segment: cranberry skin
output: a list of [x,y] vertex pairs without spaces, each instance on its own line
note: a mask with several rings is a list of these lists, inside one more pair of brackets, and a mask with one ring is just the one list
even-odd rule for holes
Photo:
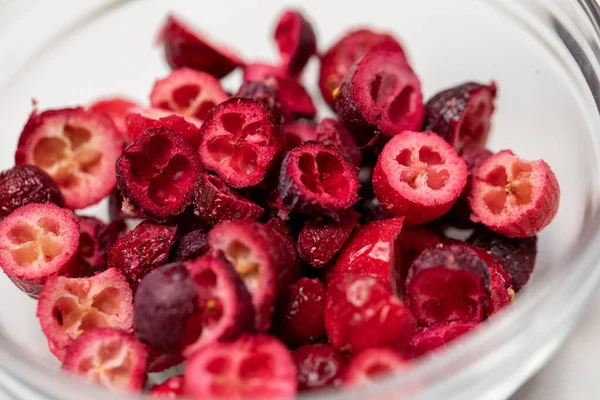
[[207,234],[202,230],[195,230],[188,233],[176,242],[174,244],[171,250],[170,261],[173,262],[178,262],[190,260],[198,257],[204,254],[209,250]]
[[244,82],[239,88],[231,97],[234,98],[243,98],[256,100],[264,102],[275,114],[280,114],[280,104],[278,98],[277,90],[271,85],[269,85],[262,81],[256,80],[257,81]]
[[118,222],[107,225],[95,218],[91,217],[79,217],[80,223],[79,258],[79,272],[78,276],[82,277],[91,276],[103,271],[107,268],[107,256],[108,250],[115,242],[118,238],[123,226]]
[[342,375],[346,366],[346,361],[338,351],[331,346],[326,344],[308,344],[299,348],[292,353],[296,363],[298,374],[298,390],[303,391],[323,388],[328,387],[340,387]]
[[296,78],[300,76],[309,58],[317,52],[316,37],[315,33],[311,25],[299,11],[289,10],[282,15],[279,20],[275,30],[274,35],[282,61],[283,65],[291,77]]
[[355,165],[360,166],[362,161],[362,156],[359,148],[351,132],[347,130],[341,122],[330,118],[325,118],[317,125],[315,133],[316,140],[324,145],[336,148],[344,155],[352,160]]
[[419,357],[425,354],[443,347],[455,339],[476,327],[479,324],[472,322],[442,322],[427,327],[421,328],[415,333],[409,345],[410,351],[413,357]]
[[274,330],[279,338],[287,344],[291,346],[296,346],[313,342],[321,337],[325,335],[324,312],[326,291],[321,283],[318,279],[303,278],[288,286],[277,303],[276,313],[274,319]]
[[162,398],[169,398],[174,399],[184,395],[183,376],[175,376],[167,380],[160,384],[155,385],[150,389],[148,393],[151,397]]
[[64,207],[64,199],[58,186],[51,177],[37,166],[30,165],[16,166],[10,169],[0,172],[0,221],[18,208],[31,203],[44,203],[48,202],[53,203],[60,207]]

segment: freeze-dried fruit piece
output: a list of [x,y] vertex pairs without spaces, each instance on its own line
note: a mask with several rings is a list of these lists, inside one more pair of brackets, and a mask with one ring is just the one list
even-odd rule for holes
[[313,122],[308,120],[300,120],[298,121],[285,121],[282,127],[284,146],[284,151],[289,151],[308,141],[316,141],[316,130]]
[[336,112],[347,128],[358,133],[366,131],[373,132],[374,128],[387,136],[393,136],[405,131],[419,130],[422,126],[424,115],[420,80],[407,63],[403,54],[396,51],[382,50],[374,50],[355,63],[341,81],[338,94],[335,103]]
[[409,309],[388,289],[374,278],[369,276],[360,276],[347,275],[338,277],[328,285],[325,309],[325,325],[331,344],[339,350],[353,353],[357,353],[368,348],[383,347],[389,347],[400,349],[407,345],[416,326],[416,322]]
[[147,349],[128,333],[117,329],[104,328],[91,330],[86,332],[73,342],[66,355],[62,369],[91,383],[114,389],[132,392],[140,392],[143,388],[146,381],[146,364],[148,356]]
[[185,393],[198,398],[224,399],[261,398],[293,399],[295,395],[297,388],[295,363],[291,355],[284,345],[274,338],[266,335],[245,335],[233,342],[215,344],[200,351],[187,362],[184,377]]
[[20,165],[0,172],[0,220],[4,218],[17,209],[31,203],[53,203],[60,207],[64,206],[64,198],[58,186],[50,176],[38,167],[33,165]]
[[147,368],[147,373],[155,373],[162,372],[183,363],[184,359],[181,354],[162,354],[150,348],[149,358]]
[[115,162],[122,150],[123,142],[111,118],[104,114],[90,112],[80,108],[49,110],[40,113],[35,109],[21,133],[15,156],[15,162],[17,166],[29,164],[38,166],[54,179],[60,188],[65,200],[65,206],[72,209],[82,209],[97,203],[114,189],[116,182],[114,171]]
[[354,387],[366,385],[374,383],[378,379],[383,378],[395,372],[400,371],[409,367],[409,363],[401,358],[396,352],[388,348],[371,348],[363,351],[352,358],[349,363],[343,376],[343,387]]
[[209,225],[215,225],[221,222],[243,219],[259,220],[265,211],[258,205],[245,198],[237,192],[226,185],[219,177],[205,173],[201,177],[198,183],[194,199],[194,204],[195,214]]
[[497,90],[496,85],[493,81],[488,85],[472,82],[467,82],[439,92],[430,99],[425,106],[424,130],[435,132],[450,144],[459,154],[464,147],[472,146],[480,148],[485,146],[491,126],[491,118],[495,108],[494,103]]
[[60,208],[52,203],[38,204],[32,203],[19,208],[0,222],[0,266],[5,273],[17,287],[32,297],[37,297],[42,290],[47,280],[59,275],[66,275],[75,272],[77,265],[77,252],[79,244],[79,221],[73,212]]
[[131,332],[133,327],[132,292],[125,278],[118,270],[111,268],[97,275],[87,278],[78,278],[56,277],[48,281],[41,294],[37,306],[37,316],[40,322],[42,330],[47,338],[50,351],[62,362],[64,358],[68,347],[84,332],[98,328],[113,328]]
[[236,68],[243,65],[244,61],[230,50],[221,45],[218,45],[210,41],[202,34],[190,26],[178,17],[169,15],[158,36],[157,42],[164,45],[164,52],[165,58],[172,69],[187,67],[200,71],[204,71],[214,76],[219,79],[227,75]]
[[446,244],[439,244],[425,249],[414,261],[408,273],[406,284],[406,294],[405,301],[421,325],[427,326],[440,322],[450,322],[454,321],[469,322],[478,322],[484,319],[484,307],[489,298],[490,274],[486,263],[474,248],[465,243],[458,242]]
[[413,356],[418,357],[432,351],[443,347],[450,342],[469,331],[477,326],[477,323],[473,322],[440,322],[427,327],[421,328],[417,331],[411,340],[410,345],[410,350]]
[[315,34],[311,25],[303,16],[300,12],[293,10],[288,10],[282,14],[278,21],[276,28],[274,32],[274,36],[282,61],[282,63],[290,77],[298,77],[302,72],[306,64],[311,56],[316,54],[317,50]]
[[235,188],[249,187],[259,184],[277,160],[283,144],[280,124],[270,108],[261,101],[235,98],[223,102],[212,110],[207,117],[201,129],[202,142],[199,149],[199,153],[205,168],[215,172],[229,185]]
[[261,80],[244,82],[239,88],[231,97],[234,98],[244,98],[262,101],[275,113],[280,113],[280,105],[276,89],[271,85],[267,84]]
[[129,143],[141,136],[150,128],[165,127],[183,136],[194,149],[198,148],[200,141],[200,128],[203,122],[196,118],[179,114],[174,112],[156,108],[145,108],[137,107],[130,110],[125,119],[127,130],[127,142]]
[[106,98],[98,100],[91,104],[88,108],[89,111],[107,114],[113,121],[117,129],[123,138],[125,138],[127,130],[126,121],[126,116],[132,108],[139,106],[135,102],[121,97],[113,97],[111,98]]
[[[287,251],[289,259],[293,259],[296,264],[299,261],[298,256],[294,242],[294,238],[292,236],[290,231],[290,227],[281,219],[275,217],[268,220],[266,225],[271,228],[274,232],[279,235]],[[297,265],[293,267],[300,275],[300,271]]]
[[328,219],[313,219],[308,221],[301,230],[298,239],[298,252],[300,257],[312,266],[316,268],[321,268],[334,258],[338,253],[352,232],[360,215],[351,209],[340,214],[340,220],[336,221]]
[[154,269],[166,263],[172,246],[175,239],[176,227],[157,225],[148,221],[144,221],[133,230],[117,240],[113,246],[109,249],[107,263],[109,268],[116,268],[121,271],[134,290],[137,287],[144,276]]
[[336,278],[348,275],[362,276],[364,275],[374,277],[387,288],[391,291],[394,271],[393,263],[396,258],[395,254],[398,250],[398,237],[403,228],[404,218],[390,218],[390,219],[375,221],[356,229],[345,243],[334,266],[327,269],[323,278],[327,285]]
[[200,229],[201,230],[195,230],[188,233],[175,242],[172,247],[169,260],[173,262],[180,262],[194,259],[204,254],[209,250],[208,241],[208,237],[205,231]]
[[179,397],[184,395],[184,386],[183,376],[179,375],[168,379],[162,383],[152,386],[147,394],[151,397],[158,398],[166,398],[175,399]]
[[480,226],[474,232],[468,241],[476,246],[486,249],[499,259],[505,270],[510,276],[514,290],[517,292],[523,288],[528,281],[534,269],[537,252],[537,237],[519,238],[509,238]]
[[307,344],[295,350],[292,354],[296,362],[297,372],[298,390],[303,391],[328,387],[337,387],[341,386],[341,378],[346,366],[346,361],[338,351],[328,344]]
[[402,230],[397,238],[398,253],[392,262],[393,274],[395,277],[393,280],[397,293],[404,293],[405,283],[408,272],[413,262],[421,253],[425,249],[440,243],[443,239],[432,229],[425,226],[407,227]]
[[311,97],[303,86],[295,80],[290,78],[276,78],[276,85],[277,93],[280,104],[280,108],[283,115],[287,120],[291,120],[301,118],[313,118],[317,112]]
[[224,256],[233,266],[244,282],[251,295],[256,314],[256,321],[255,325],[258,332],[264,332],[270,327],[273,304],[275,297],[296,277],[295,264],[281,236],[277,234],[269,226],[248,220],[239,220],[219,224],[212,228],[209,234],[209,245],[216,254]]
[[475,174],[469,199],[469,203],[473,212],[471,219],[475,222],[481,222],[490,229],[509,237],[527,237],[534,236],[552,221],[558,210],[560,198],[560,190],[558,182],[549,165],[544,160],[527,161],[518,157],[509,150],[503,150],[491,156],[479,166]]
[[265,81],[271,78],[286,78],[286,71],[279,66],[274,66],[269,64],[263,63],[251,63],[244,66],[244,70],[243,77],[244,82],[259,81]]
[[[486,314],[488,317],[498,312],[502,309],[511,304],[514,300],[515,293],[510,284],[510,282],[505,279],[505,272],[499,260],[487,266],[490,273],[490,298],[486,305]],[[492,254],[490,257],[496,258]]]
[[362,156],[360,150],[352,134],[346,129],[342,123],[331,118],[325,118],[316,126],[315,140],[324,145],[336,148],[344,155],[352,160],[356,166],[361,166]]
[[357,193],[359,188],[358,175],[358,168],[340,154],[337,150],[314,143],[306,143],[288,152],[282,162],[279,186],[279,192],[284,204],[289,210],[310,216],[327,215],[346,210],[357,202],[358,198]]
[[437,135],[431,132],[411,132],[407,131],[391,139],[385,146],[379,157],[373,173],[373,188],[378,199],[388,213],[398,216],[405,216],[405,223],[410,226],[425,223],[436,219],[445,214],[457,200],[466,184],[467,176],[467,168],[465,163],[456,153],[451,146]]
[[391,35],[384,33],[380,33],[365,29],[360,29],[348,32],[331,47],[321,57],[321,63],[319,81],[319,86],[322,95],[326,102],[333,108],[334,102],[333,92],[340,86],[341,80],[353,64],[367,53],[378,48],[393,50],[403,54],[402,48],[398,41]]
[[202,170],[198,154],[187,142],[183,136],[177,134],[168,128],[160,127],[150,129],[126,148],[118,159],[116,165],[117,176],[120,190],[131,206],[152,217],[162,219],[181,213],[191,203],[195,188]]
[[289,346],[297,346],[313,342],[325,335],[324,315],[325,299],[326,292],[321,282],[317,279],[303,278],[286,287],[277,302],[273,325],[273,330],[278,337]]
[[83,277],[92,276],[107,269],[107,256],[108,250],[115,242],[118,238],[121,231],[119,224],[112,224],[108,225],[94,217],[84,217],[79,217],[79,246],[78,251],[79,257],[78,276]]

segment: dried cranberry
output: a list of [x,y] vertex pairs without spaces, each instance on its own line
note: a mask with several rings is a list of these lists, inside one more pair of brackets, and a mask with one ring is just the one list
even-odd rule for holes
[[413,356],[418,357],[432,351],[443,347],[455,339],[477,326],[477,323],[471,322],[440,322],[424,328],[420,328],[410,341],[410,349]]
[[206,253],[209,249],[207,235],[204,230],[195,230],[188,233],[174,243],[171,250],[169,260],[173,262],[180,262],[194,259]]
[[328,387],[337,387],[341,386],[341,379],[346,366],[346,362],[343,356],[335,349],[331,346],[326,344],[307,344],[295,350],[292,354],[295,360],[298,374],[297,378],[298,382],[298,390],[303,391]]
[[137,107],[136,103],[127,99],[119,97],[114,97],[112,98],[105,98],[96,101],[88,107],[88,110],[94,112],[107,114],[113,121],[117,129],[123,138],[126,138],[127,128],[125,120],[127,115],[131,109]]
[[180,397],[184,395],[183,376],[175,376],[168,379],[162,383],[152,386],[149,391],[148,395],[154,398],[168,398],[175,399]]
[[352,134],[346,129],[342,123],[330,118],[325,118],[316,126],[315,140],[326,146],[329,146],[337,149],[344,155],[352,160],[355,165],[359,166],[361,165],[362,157],[361,153]]
[[80,234],[79,245],[79,271],[78,275],[83,277],[96,275],[94,274],[104,271],[107,267],[107,256],[108,250],[115,242],[118,238],[121,231],[118,226],[114,224],[108,225],[97,219],[92,217],[79,217]]
[[303,70],[309,58],[317,52],[316,37],[311,25],[300,12],[292,10],[288,10],[281,15],[277,24],[274,34],[282,61],[282,63],[290,76],[294,78],[299,76]]
[[276,89],[272,85],[268,85],[262,81],[258,80],[256,81],[251,81],[243,83],[235,93],[230,97],[237,98],[243,98],[256,100],[264,102],[274,113],[279,114],[280,112],[280,105]]
[[127,130],[127,138],[128,144],[144,134],[150,128],[164,127],[170,129],[183,136],[194,149],[198,148],[200,141],[200,128],[202,121],[192,117],[187,117],[173,112],[160,109],[150,108],[142,108],[138,107],[130,110],[125,119]]
[[316,141],[316,130],[313,122],[309,120],[300,120],[298,121],[287,121],[283,124],[282,128],[284,144],[284,150],[288,151],[293,149],[308,141]]

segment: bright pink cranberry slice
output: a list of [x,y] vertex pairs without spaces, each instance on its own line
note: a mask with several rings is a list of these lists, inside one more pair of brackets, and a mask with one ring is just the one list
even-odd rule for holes
[[279,192],[284,204],[289,210],[310,216],[315,216],[343,211],[355,204],[358,199],[357,193],[359,188],[358,175],[358,168],[340,154],[337,150],[314,143],[306,143],[288,152],[282,162],[279,186]]
[[282,148],[283,143],[280,125],[267,105],[260,101],[245,99],[231,99],[221,104],[211,111],[202,127],[202,140],[199,151],[203,163],[206,168],[219,174],[223,181],[232,187],[239,188],[253,186],[259,184],[274,164]]
[[285,69],[279,66],[274,66],[269,64],[263,63],[250,63],[252,64],[247,64],[244,68],[243,78],[244,82],[259,81],[265,81],[270,78],[274,78],[278,79],[287,77]]
[[48,281],[41,294],[37,306],[37,315],[51,351],[60,361],[64,359],[67,349],[74,341],[86,331],[101,328],[108,327],[131,332],[133,325],[132,292],[125,278],[118,270],[112,268],[90,278],[78,278],[56,277]]
[[424,125],[424,130],[435,132],[447,141],[459,153],[466,147],[472,146],[480,148],[485,146],[491,125],[491,118],[495,108],[494,103],[497,90],[496,85],[493,81],[489,86],[473,82],[468,82],[445,90],[433,96],[426,104],[426,113]]
[[311,97],[303,86],[295,80],[290,78],[278,78],[275,85],[278,95],[281,111],[283,115],[287,120],[291,120],[301,118],[313,118],[317,112]]
[[121,97],[113,97],[111,98],[106,98],[98,100],[93,103],[88,107],[89,111],[107,114],[113,121],[117,129],[123,138],[126,138],[127,128],[125,120],[130,110],[138,106],[135,102]]
[[316,130],[312,121],[300,120],[298,121],[285,121],[282,127],[284,144],[285,151],[289,151],[308,141],[316,141]]
[[373,173],[373,188],[378,199],[388,214],[399,216],[405,216],[407,225],[417,225],[434,220],[445,214],[457,200],[466,184],[467,176],[467,170],[465,162],[458,156],[451,146],[438,136],[431,132],[405,132],[391,139],[385,146],[379,157]]
[[104,114],[89,112],[79,108],[73,109],[50,110],[40,113],[35,109],[31,115],[21,134],[15,156],[16,165],[30,164],[38,166],[54,179],[64,195],[66,207],[73,209],[82,209],[97,203],[114,189],[116,182],[114,171],[115,162],[122,150],[123,142],[111,118]]
[[168,379],[162,383],[155,385],[150,389],[148,393],[151,397],[156,398],[166,398],[175,399],[180,397],[184,395],[184,385],[183,376],[175,376]]
[[331,346],[326,344],[308,344],[299,348],[292,353],[296,363],[298,375],[298,390],[303,391],[328,387],[337,387],[341,386],[341,378],[346,366],[346,362],[343,356],[335,349]]
[[117,329],[104,328],[91,330],[80,336],[71,346],[67,352],[63,366],[63,370],[75,375],[89,382],[112,389],[134,392],[141,392],[146,381],[146,365],[148,357],[147,348],[128,333]]
[[204,230],[200,229],[189,232],[179,239],[172,247],[169,260],[173,262],[180,262],[194,259],[204,254],[209,251],[208,240],[208,236]]
[[325,325],[331,344],[339,350],[353,353],[357,353],[368,348],[381,347],[390,347],[401,349],[408,344],[416,324],[415,318],[411,314],[410,310],[388,289],[374,278],[369,276],[362,276],[345,275],[336,279],[329,284],[327,291],[325,311]]
[[359,166],[361,165],[362,157],[360,150],[352,134],[346,129],[342,123],[330,118],[325,118],[316,126],[315,140],[324,145],[336,148],[344,155],[352,160],[355,165]]
[[202,34],[174,15],[169,15],[159,34],[157,42],[164,45],[164,52],[166,60],[172,69],[187,67],[200,71],[204,71],[214,76],[219,79],[227,75],[236,68],[244,64],[243,60],[230,50],[221,45],[214,44],[210,41]]
[[127,138],[128,144],[141,136],[150,128],[163,127],[170,129],[186,138],[190,145],[195,149],[199,146],[200,140],[200,129],[202,121],[193,117],[185,116],[174,112],[156,108],[145,108],[137,107],[131,109],[126,116]]
[[303,16],[300,12],[293,10],[288,10],[281,15],[277,24],[274,35],[283,64],[290,77],[298,77],[302,72],[310,57],[317,53],[316,37],[311,25]]
[[414,261],[408,273],[406,284],[406,296],[405,301],[420,324],[427,326],[439,322],[450,322],[454,321],[471,322],[478,322],[484,319],[484,307],[489,298],[490,275],[486,263],[472,246],[458,242],[447,244],[439,244],[424,250]]
[[108,250],[115,242],[118,238],[121,232],[119,224],[112,224],[108,225],[96,218],[90,217],[79,217],[80,232],[79,249],[79,268],[78,276],[84,277],[91,276],[103,271],[107,268],[107,256]]
[[481,222],[490,229],[509,237],[527,237],[534,236],[551,222],[557,213],[560,199],[560,190],[558,182],[553,172],[548,164],[542,160],[528,161],[521,159],[508,150],[503,150],[490,157],[477,169],[474,179],[469,201],[473,214],[471,219],[475,222]]
[[246,335],[233,342],[215,344],[200,351],[192,358],[187,363],[184,376],[185,392],[196,398],[227,399],[258,398],[294,399],[297,388],[295,363],[291,355],[284,345],[274,338],[266,335]]
[[319,80],[319,87],[326,102],[333,108],[334,100],[333,93],[340,85],[341,80],[353,64],[368,52],[378,48],[393,50],[403,53],[402,47],[395,38],[388,34],[384,33],[379,33],[365,29],[361,29],[348,32],[321,56],[321,66]]
[[79,242],[79,220],[71,211],[62,209],[52,203],[38,204],[31,203],[18,209],[0,222],[0,267],[19,289],[33,297],[37,297],[42,290],[46,281],[58,275],[68,275],[75,272],[77,265],[77,253]]
[[160,127],[150,129],[126,148],[117,161],[116,169],[120,189],[124,196],[133,207],[150,216],[161,219],[181,213],[191,203],[195,188],[201,172],[200,160],[197,153],[182,136],[167,128]]
[[374,348],[365,350],[353,357],[347,367],[343,376],[343,387],[356,387],[371,384],[377,380],[385,377],[402,370],[409,368],[409,363],[401,358],[396,351],[388,348]]
[[410,341],[410,349],[414,357],[418,357],[437,349],[443,348],[444,346],[460,336],[466,333],[477,326],[477,323],[471,322],[444,322],[438,323],[419,329]]

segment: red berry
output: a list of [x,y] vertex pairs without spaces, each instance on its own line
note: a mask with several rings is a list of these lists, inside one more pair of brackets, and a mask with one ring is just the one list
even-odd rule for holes
[[283,65],[291,77],[298,77],[302,72],[310,57],[317,53],[316,37],[311,24],[305,19],[301,13],[297,11],[289,10],[282,14],[277,24],[274,35]]
[[274,85],[277,90],[277,96],[279,100],[281,111],[286,120],[290,120],[302,118],[313,118],[317,112],[311,97],[303,86],[295,80],[290,78],[281,77],[276,79]]
[[443,347],[450,342],[477,326],[477,323],[473,322],[440,322],[427,327],[420,328],[410,341],[410,351],[415,357],[419,357],[429,352]]
[[406,132],[396,136],[386,144],[379,157],[373,173],[373,187],[378,199],[387,212],[397,216],[405,216],[405,223],[410,226],[420,224],[434,220],[445,214],[457,200],[466,184],[467,176],[466,164],[446,142],[432,132]]
[[175,376],[168,379],[163,382],[163,383],[155,385],[149,390],[148,395],[154,398],[168,398],[175,399],[179,397],[184,395],[184,386],[183,376]]
[[289,151],[308,141],[316,141],[316,130],[312,121],[302,120],[297,121],[285,121],[282,127],[284,146],[284,150]]
[[90,330],[79,337],[71,346],[67,352],[63,366],[63,370],[82,378],[89,382],[110,388],[132,392],[142,392],[146,379],[146,364],[148,356],[145,346],[137,341],[129,334],[120,330],[107,328]]
[[328,219],[313,219],[308,221],[301,230],[298,239],[298,252],[300,257],[312,266],[316,268],[321,268],[334,258],[338,253],[354,229],[360,215],[351,209],[340,214],[340,221],[336,221]]
[[402,230],[397,239],[397,243],[399,250],[399,254],[395,261],[396,263],[393,267],[397,272],[395,283],[399,293],[404,293],[405,283],[408,272],[413,262],[421,253],[425,249],[440,243],[442,239],[434,230],[424,226],[419,227],[409,227]]
[[152,107],[174,111],[182,115],[196,118],[201,121],[205,119],[209,111],[217,105],[229,98],[220,85],[219,81],[209,74],[191,69],[187,68],[182,68],[174,71],[167,77],[156,81],[150,95],[150,99]]
[[161,127],[150,129],[126,148],[117,161],[116,169],[120,189],[124,196],[135,208],[139,208],[143,213],[156,218],[161,219],[181,213],[191,202],[195,187],[201,172],[200,160],[196,152],[186,141],[182,136],[167,128]]
[[202,140],[199,150],[200,156],[206,169],[216,172],[229,185],[236,188],[242,188],[256,185],[260,183],[276,161],[282,148],[283,143],[280,125],[267,105],[260,101],[245,99],[231,99],[215,107],[208,115],[202,127]]
[[498,261],[488,268],[490,273],[490,298],[486,306],[486,314],[488,317],[498,312],[505,307],[511,304],[514,300],[515,293],[510,284],[505,278],[504,272],[501,263]]
[[264,102],[275,114],[280,114],[280,105],[276,90],[273,85],[269,85],[259,79],[254,81],[245,82],[239,87],[238,91],[231,96],[233,98],[243,98],[256,100]]
[[264,335],[246,335],[233,342],[227,343],[217,343],[200,351],[187,363],[184,376],[185,393],[198,398],[224,399],[259,398],[293,398],[296,393],[296,369],[293,358],[284,345],[272,337]]
[[365,350],[353,357],[347,367],[343,376],[343,387],[356,387],[371,384],[375,381],[386,376],[405,369],[409,368],[409,363],[405,361],[393,350],[386,348],[374,348]]
[[173,244],[170,255],[169,260],[173,262],[180,262],[194,259],[204,254],[209,250],[208,237],[204,230],[195,230],[186,234]]
[[127,142],[129,143],[141,136],[150,128],[166,127],[183,136],[194,149],[198,148],[200,141],[200,129],[202,122],[195,118],[156,108],[145,108],[137,107],[130,110],[125,119],[127,130]]
[[53,203],[60,207],[64,206],[64,199],[56,182],[46,173],[38,167],[31,165],[25,165],[21,166],[16,166],[10,169],[0,172],[0,220],[4,218],[20,207],[32,203]]
[[354,165],[361,166],[362,156],[360,150],[352,134],[346,129],[342,123],[330,118],[325,118],[316,126],[315,140],[326,146],[329,146],[337,149],[344,155],[353,161]]
[[245,64],[239,57],[230,50],[223,46],[212,43],[207,39],[202,34],[191,27],[179,18],[173,15],[169,15],[159,34],[157,42],[164,45],[164,52],[166,60],[172,69],[187,67],[200,71],[204,71],[214,76],[219,79],[227,75],[236,68]]
[[[294,243],[294,239],[290,232],[290,228],[282,219],[278,218],[270,218],[266,225],[274,231],[274,233],[278,234],[287,252],[287,258],[292,259],[297,263],[299,261],[297,252],[296,247]],[[297,267],[297,264],[291,268],[298,270],[297,272],[300,273]]]
[[194,201],[195,214],[205,222],[210,225],[215,225],[221,222],[242,219],[259,220],[265,211],[262,208],[244,197],[234,190],[228,187],[219,177],[205,173],[201,177],[197,186]]
[[73,209],[82,209],[97,203],[114,189],[116,182],[114,171],[115,162],[122,150],[123,142],[111,118],[104,114],[85,111],[81,108],[50,110],[40,113],[35,109],[31,115],[21,134],[15,156],[16,165],[30,164],[38,166],[55,180],[64,196],[66,207]]
[[120,233],[119,224],[113,224],[107,225],[98,219],[91,217],[79,217],[80,232],[79,245],[79,271],[78,276],[84,277],[91,276],[103,271],[107,268],[107,256],[108,250],[115,242],[118,238]]
[[341,378],[346,366],[346,361],[338,351],[331,346],[326,344],[308,344],[299,348],[292,353],[296,363],[297,371],[298,390],[301,391],[331,387],[337,387],[341,386]]
[[339,350],[357,353],[368,348],[381,347],[391,347],[400,349],[407,345],[413,333],[416,323],[408,308],[382,284],[372,277],[346,275],[338,278],[329,284],[327,291],[325,311],[325,325],[331,344]]
[[290,346],[296,346],[310,343],[315,341],[325,335],[324,315],[325,299],[326,292],[321,282],[317,279],[302,278],[289,286],[285,289],[278,300],[274,320],[274,331],[280,339]]
[[132,108],[139,106],[135,102],[121,97],[112,97],[98,100],[91,104],[88,108],[88,110],[96,113],[105,113],[112,119],[118,131],[123,138],[125,138],[127,133],[126,116]]
[[284,204],[289,210],[310,216],[329,215],[345,210],[355,204],[358,199],[357,193],[359,188],[358,175],[358,168],[348,161],[336,150],[314,143],[306,143],[288,152],[282,162],[279,186],[280,195]]
[[61,362],[65,357],[66,351],[72,343],[86,331],[98,328],[113,328],[131,332],[133,325],[132,292],[124,277],[118,270],[111,268],[97,275],[87,278],[78,278],[56,277],[48,281],[41,294],[37,306],[37,315],[51,351]]
[[338,116],[351,131],[356,131],[359,135],[365,131],[372,132],[374,127],[386,136],[393,136],[405,131],[413,131],[421,128],[424,116],[424,107],[422,101],[421,84],[419,79],[408,64],[403,54],[397,51],[383,50],[375,50],[367,54],[353,65],[340,83],[339,94],[335,101],[335,106]]
[[182,363],[184,360],[183,356],[179,354],[162,354],[150,348],[149,358],[147,368],[147,373],[153,373],[162,372],[166,370],[174,367]]
[[353,64],[367,53],[375,49],[382,48],[393,50],[402,53],[402,47],[395,38],[388,34],[383,33],[379,33],[364,29],[349,31],[321,56],[321,64],[319,80],[319,86],[322,95],[326,102],[333,108],[334,100],[333,93],[340,85],[341,80]]
[[243,80],[244,82],[259,81],[265,81],[271,78],[286,78],[287,76],[285,69],[279,66],[274,66],[269,64],[263,63],[252,63],[244,66]]
[[490,275],[486,263],[474,249],[466,244],[458,242],[447,244],[439,244],[424,250],[414,261],[408,273],[406,284],[406,296],[405,301],[420,324],[427,326],[440,322],[460,321],[465,322],[478,322],[484,319],[484,307],[489,298]]
[[466,147],[471,146],[481,148],[485,146],[491,125],[491,118],[495,108],[494,103],[497,90],[496,85],[493,81],[489,86],[473,82],[468,82],[442,91],[433,96],[426,104],[426,115],[424,125],[424,130],[435,132],[450,144],[459,153]]
[[0,222],[0,267],[17,287],[34,298],[39,295],[47,281],[59,275],[68,275],[74,273],[77,267],[77,252],[79,244],[79,220],[71,211],[62,209],[52,203],[38,204],[32,203],[19,208]]
[[489,228],[506,236],[523,238],[535,235],[550,223],[558,211],[560,196],[560,190],[558,182],[549,165],[542,160],[528,161],[519,158],[508,150],[503,150],[491,156],[479,166],[474,176],[472,189],[469,198],[469,203],[473,212],[471,219],[475,222],[481,222]]

